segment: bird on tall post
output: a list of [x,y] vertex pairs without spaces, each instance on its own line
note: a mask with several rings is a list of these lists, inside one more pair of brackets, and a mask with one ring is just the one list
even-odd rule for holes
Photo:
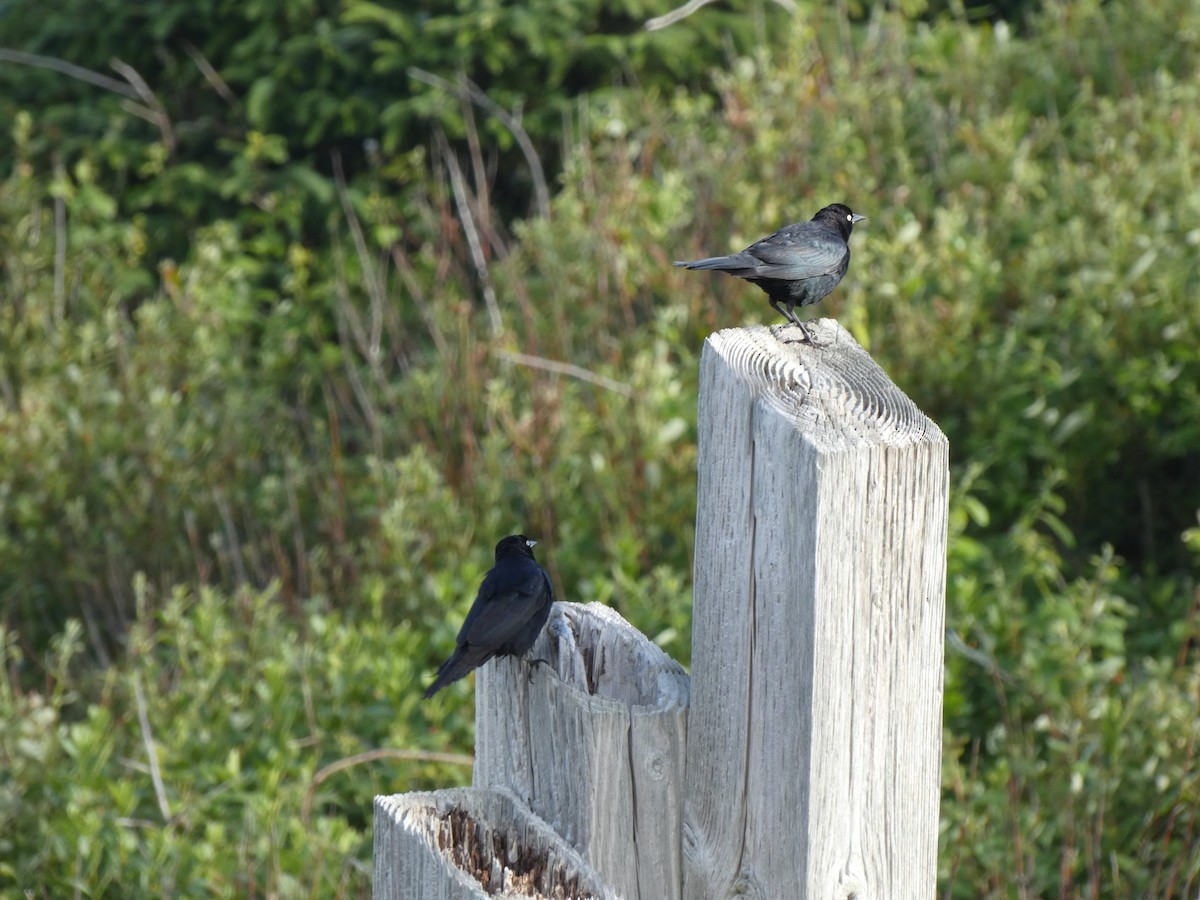
[[832,292],[846,273],[850,262],[849,239],[854,225],[866,218],[839,202],[822,208],[811,220],[785,226],[773,234],[756,242],[737,254],[690,261],[676,261],[673,265],[689,269],[722,271],[755,284],[767,293],[772,307],[801,330],[806,342],[816,345],[812,335],[794,313],[794,309],[816,303]]
[[550,578],[534,558],[532,548],[538,542],[521,534],[505,536],[495,547],[495,564],[482,580],[475,600],[457,636],[456,649],[440,667],[434,681],[424,693],[426,699],[496,656],[525,657],[547,621],[554,599]]

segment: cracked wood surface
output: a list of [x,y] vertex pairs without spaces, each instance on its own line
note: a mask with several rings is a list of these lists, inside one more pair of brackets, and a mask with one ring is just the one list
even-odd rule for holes
[[682,667],[611,609],[601,604],[556,603],[546,627],[529,655],[549,662],[534,669],[514,659],[493,660],[479,670],[476,685],[476,760],[473,783],[477,788],[500,787],[512,792],[557,830],[626,900],[674,900],[682,888],[681,830],[683,799],[683,773],[689,681]]
[[709,336],[701,361],[692,663],[692,705],[689,711],[684,836],[685,898],[845,898],[895,900],[933,897],[936,887],[949,445],[942,434],[835,321],[815,323],[816,347],[779,340],[798,336],[796,329],[734,328]]

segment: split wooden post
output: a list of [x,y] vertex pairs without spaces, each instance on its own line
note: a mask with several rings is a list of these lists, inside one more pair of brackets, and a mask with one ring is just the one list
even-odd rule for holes
[[720,331],[707,339],[701,362],[691,706],[688,725],[684,855],[686,900],[748,896],[786,900],[928,900],[936,891],[948,484],[948,441],[838,324],[823,319],[813,325],[819,346],[782,342],[766,327]]
[[476,760],[473,783],[476,788],[501,788],[512,792],[556,829],[625,900],[673,900],[680,896],[683,879],[681,845],[685,749],[689,680],[682,667],[611,609],[601,604],[557,603],[530,656],[549,661],[531,672],[527,665],[508,658],[481,667],[476,682]]

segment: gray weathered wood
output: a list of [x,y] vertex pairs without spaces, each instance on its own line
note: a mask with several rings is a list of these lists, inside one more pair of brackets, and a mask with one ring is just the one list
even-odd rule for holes
[[508,792],[470,789],[448,789],[434,792],[375,797],[373,900],[483,900],[494,896],[616,900],[616,895],[592,868],[545,823]]
[[688,726],[684,897],[844,898],[898,900],[934,897],[936,885],[949,446],[945,438],[838,324],[823,319],[813,327],[820,346],[779,342],[768,328],[730,329],[710,336],[703,350],[700,381],[699,463],[692,662],[692,702]]
[[475,786],[508,788],[545,819],[627,900],[671,900],[680,896],[682,884],[681,831],[689,679],[682,668],[611,609],[600,604],[556,603],[549,621],[531,654],[549,661],[532,672],[526,664],[510,659],[493,661],[481,668],[477,677]]

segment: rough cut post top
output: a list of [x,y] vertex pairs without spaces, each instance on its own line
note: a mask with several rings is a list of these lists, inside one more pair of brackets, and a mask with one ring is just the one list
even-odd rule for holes
[[559,900],[617,900],[617,896],[596,871],[547,824],[507,790],[462,788],[375,797],[375,881],[372,894],[378,900],[405,900],[409,898],[472,897],[538,897]]
[[795,328],[757,326],[722,330],[707,337],[704,353],[718,353],[736,375],[750,383],[759,397],[796,422],[799,429],[823,451],[832,452],[863,444],[903,447],[914,444],[947,441],[938,427],[897,387],[852,336],[833,319],[820,319],[808,323],[819,344],[815,347],[796,340],[798,333]]
[[547,625],[531,653],[547,661],[561,684],[555,686],[589,696],[592,703],[614,703],[616,707],[632,706],[664,711],[687,708],[690,682],[683,668],[611,608],[599,603],[582,604],[555,602]]

